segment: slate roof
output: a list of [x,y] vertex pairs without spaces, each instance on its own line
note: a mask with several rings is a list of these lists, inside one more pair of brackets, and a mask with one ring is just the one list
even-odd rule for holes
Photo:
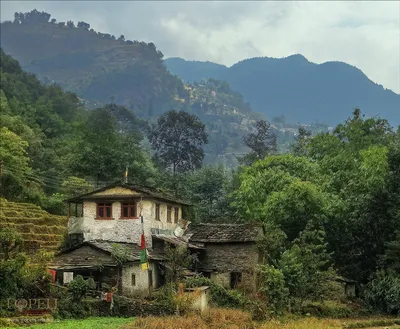
[[[62,265],[64,266],[79,265],[78,267],[85,267],[85,265],[91,266],[90,261],[86,262],[81,260],[72,258],[65,261],[61,264],[57,257],[60,256],[60,258],[64,259],[66,255],[82,247],[87,246],[104,253],[105,255],[110,256],[114,245],[116,245],[123,250],[127,256],[127,262],[134,262],[140,260],[140,255],[141,247],[134,243],[117,242],[102,240],[92,240],[90,241],[85,241],[68,249],[64,250],[57,254],[54,260],[54,265]],[[153,260],[164,260],[163,256],[155,252],[148,250],[148,259]],[[107,265],[112,266],[116,266],[115,262],[112,258],[108,258]],[[96,260],[92,259],[92,263],[96,263]]]
[[199,246],[195,244],[189,243],[182,239],[175,236],[169,235],[160,234],[156,235],[153,234],[152,236],[157,239],[164,241],[177,246],[183,245],[187,245],[189,248],[194,249],[204,249],[204,247]]
[[264,233],[262,224],[213,224],[205,223],[203,224],[190,224],[185,234],[188,238],[190,242],[215,243],[244,242],[253,242],[258,240]]
[[179,204],[188,205],[192,205],[185,201],[175,198],[166,192],[156,188],[152,187],[148,187],[128,184],[118,182],[113,184],[93,191],[88,193],[65,200],[65,202],[77,202],[81,201],[85,199],[106,199],[127,198],[127,197],[131,198],[131,196],[123,195],[118,195],[112,194],[108,195],[104,194],[99,196],[94,196],[94,194],[108,190],[116,187],[120,187],[129,189],[138,193],[138,196],[146,197],[151,198],[163,200]]

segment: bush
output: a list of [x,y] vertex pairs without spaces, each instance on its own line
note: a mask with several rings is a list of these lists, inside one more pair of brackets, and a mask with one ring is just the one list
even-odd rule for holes
[[91,305],[82,300],[91,289],[95,289],[95,284],[93,279],[84,280],[82,276],[78,275],[68,285],[68,291],[67,293],[60,290],[55,292],[59,297],[58,309],[55,311],[54,316],[61,318],[76,318],[80,319],[88,317],[93,314],[92,313]]
[[348,305],[332,301],[328,301],[320,303],[316,302],[307,304],[301,307],[301,314],[309,314],[313,316],[321,317],[338,318],[347,318],[355,315],[354,312]]
[[285,286],[285,282],[283,274],[281,270],[277,269],[272,266],[268,265],[261,265],[256,268],[258,273],[261,289],[260,287],[260,292],[265,299],[269,309],[269,313],[281,313],[285,308],[288,302],[288,298],[289,292]]
[[378,272],[373,280],[369,282],[364,293],[364,299],[373,309],[395,315],[396,314],[400,314],[400,277],[393,275],[388,275],[382,272]]

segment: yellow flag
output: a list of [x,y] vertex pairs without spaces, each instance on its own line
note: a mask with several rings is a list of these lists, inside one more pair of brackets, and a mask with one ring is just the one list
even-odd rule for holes
[[148,269],[148,265],[149,264],[145,263],[140,264],[142,265],[142,270],[147,270]]

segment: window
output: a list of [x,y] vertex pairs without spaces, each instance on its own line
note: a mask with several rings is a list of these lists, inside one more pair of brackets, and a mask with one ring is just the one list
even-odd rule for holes
[[179,213],[179,208],[174,208],[174,223],[178,223]]
[[159,221],[160,219],[160,204],[158,203],[156,203],[155,208],[155,219]]
[[137,204],[134,202],[130,203],[122,203],[121,206],[121,218],[126,219],[133,218],[137,218]]
[[112,219],[112,204],[110,203],[98,203],[97,206],[97,219]]
[[167,222],[171,223],[171,216],[172,208],[171,206],[167,206]]
[[240,272],[231,272],[230,275],[230,288],[233,289],[237,288],[237,286],[241,283],[242,279],[242,273]]
[[134,286],[136,285],[136,278],[135,274],[132,274],[131,277],[131,285]]

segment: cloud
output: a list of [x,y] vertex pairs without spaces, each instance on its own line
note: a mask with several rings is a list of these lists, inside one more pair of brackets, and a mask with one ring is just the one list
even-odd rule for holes
[[122,34],[128,39],[152,42],[168,57],[176,56],[191,60],[213,61],[221,64],[230,65],[245,58],[262,56],[275,57],[283,57],[300,52],[312,62],[321,63],[327,61],[343,61],[360,68],[371,80],[400,93],[400,3],[395,1],[381,2],[346,1],[340,2],[329,1],[313,2],[284,1],[278,2],[242,1],[197,2],[173,1],[41,1],[1,1],[1,20],[12,19],[15,11],[27,12],[35,8],[51,13],[58,21],[87,21],[95,30],[113,34],[117,37]]

